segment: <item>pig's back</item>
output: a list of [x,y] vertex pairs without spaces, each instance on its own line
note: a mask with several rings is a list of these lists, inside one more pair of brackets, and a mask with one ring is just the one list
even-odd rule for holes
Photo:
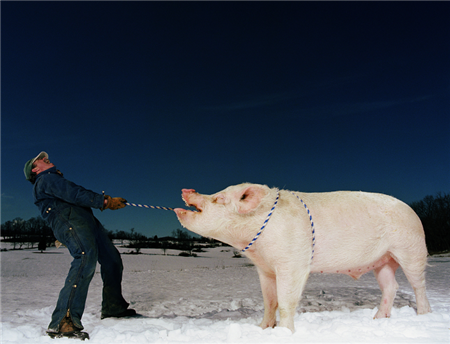
[[296,193],[305,203],[310,211],[315,229],[315,253],[311,267],[313,271],[336,272],[344,270],[365,269],[369,266],[373,267],[376,263],[390,258],[389,254],[401,245],[405,246],[413,246],[417,242],[424,241],[423,229],[420,220],[410,207],[396,198],[382,194],[362,192],[338,191],[326,193]]

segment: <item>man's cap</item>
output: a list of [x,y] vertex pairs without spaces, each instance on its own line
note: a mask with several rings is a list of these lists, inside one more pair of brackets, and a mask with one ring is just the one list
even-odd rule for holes
[[33,163],[37,160],[44,158],[48,158],[48,154],[46,152],[42,151],[39,155],[34,158],[27,161],[24,167],[24,173],[27,180],[30,180],[31,174],[33,167]]

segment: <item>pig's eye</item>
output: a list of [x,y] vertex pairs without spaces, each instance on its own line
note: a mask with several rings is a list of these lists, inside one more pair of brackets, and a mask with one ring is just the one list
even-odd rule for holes
[[241,201],[246,199],[247,195],[244,193],[241,197],[240,201],[241,199]]
[[225,204],[226,204],[226,199],[223,195],[219,195],[214,198],[213,197],[212,203]]

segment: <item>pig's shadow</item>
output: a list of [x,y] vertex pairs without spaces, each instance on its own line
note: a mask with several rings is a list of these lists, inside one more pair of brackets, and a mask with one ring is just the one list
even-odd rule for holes
[[[330,311],[341,311],[346,308],[351,312],[362,309],[374,309],[379,306],[381,298],[381,291],[378,289],[358,288],[352,287],[330,287],[322,290],[305,290],[302,295],[302,298],[297,309],[297,313],[308,313]],[[262,318],[264,311],[261,309],[257,310],[246,307],[242,307],[234,310],[224,309],[217,311],[216,310],[194,316],[188,316],[188,318],[204,318],[214,320],[225,320],[231,317],[235,319],[245,319],[250,317],[257,318]],[[414,300],[414,296],[398,291],[395,298],[393,308],[401,308],[407,306],[416,309],[416,304]]]
[[[320,291],[314,290],[305,290],[302,295],[302,299],[299,304],[299,311],[304,312],[340,311],[344,307],[352,311],[362,309],[373,309],[379,306],[381,299],[381,291],[378,289],[362,288],[329,287]],[[416,308],[416,304],[414,300],[414,296],[398,291],[397,291],[393,307],[396,308],[401,308],[405,306]]]

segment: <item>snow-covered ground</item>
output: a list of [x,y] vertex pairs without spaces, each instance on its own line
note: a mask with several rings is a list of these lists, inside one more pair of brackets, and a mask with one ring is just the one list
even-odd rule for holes
[[[311,275],[308,281],[295,318],[296,333],[292,334],[286,328],[262,329],[257,327],[263,316],[263,301],[256,270],[247,258],[233,258],[233,249],[228,247],[218,247],[199,254],[196,258],[175,256],[180,251],[168,251],[166,257],[161,250],[144,249],[141,255],[122,255],[125,267],[123,286],[124,296],[143,317],[131,319],[110,319],[100,320],[101,280],[98,267],[90,287],[86,309],[82,320],[86,330],[90,335],[90,343],[328,343],[450,343],[450,255],[430,257],[427,272],[428,295],[433,312],[426,315],[416,316],[414,294],[400,268],[397,272],[397,280],[400,285],[390,319],[372,320],[382,296],[372,272],[356,281],[345,275]],[[41,254],[36,249],[1,252],[1,343],[74,343],[72,339],[52,339],[45,334],[59,291],[62,286],[72,259],[66,248],[51,248]],[[123,253],[130,249],[118,248]]]

